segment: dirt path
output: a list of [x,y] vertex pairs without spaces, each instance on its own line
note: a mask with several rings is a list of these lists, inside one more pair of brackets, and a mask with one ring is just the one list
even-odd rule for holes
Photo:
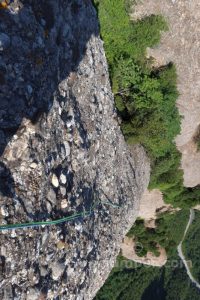
[[200,285],[195,279],[192,274],[190,270],[190,265],[188,261],[186,259],[183,253],[182,248],[182,244],[187,233],[189,229],[189,228],[193,221],[195,217],[195,214],[193,209],[191,209],[190,212],[190,217],[186,228],[184,234],[183,238],[177,249],[178,249],[178,253],[184,264],[188,275],[189,276],[191,281],[196,285],[196,287],[200,289]]
[[187,187],[193,187],[200,184],[200,152],[197,152],[197,148],[193,140],[194,135],[198,130],[200,123],[200,54],[199,50],[200,46],[200,0],[140,0],[138,5],[134,6],[134,11],[131,18],[135,19],[140,18],[146,15],[155,14],[161,14],[165,16],[169,25],[169,31],[163,34],[163,35],[160,45],[154,49],[148,49],[148,55],[156,58],[158,65],[166,64],[171,61],[176,64],[178,75],[178,88],[180,95],[177,104],[180,113],[183,117],[181,125],[181,133],[176,139],[177,148],[182,152],[182,167],[184,171],[184,185]]

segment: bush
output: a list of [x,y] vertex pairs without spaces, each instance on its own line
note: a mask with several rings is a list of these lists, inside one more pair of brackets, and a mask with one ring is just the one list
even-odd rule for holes
[[[152,251],[155,255],[159,255],[157,247],[158,244],[163,247],[166,251],[168,255],[172,255],[176,252],[176,248],[180,242],[184,234],[185,229],[189,218],[189,210],[185,209],[172,214],[173,213],[168,213],[160,215],[156,221],[156,228],[146,228],[142,219],[138,219],[134,225],[130,230],[127,235],[129,237],[134,237],[135,241],[141,243],[145,252]],[[173,229],[176,228],[176,230]]]

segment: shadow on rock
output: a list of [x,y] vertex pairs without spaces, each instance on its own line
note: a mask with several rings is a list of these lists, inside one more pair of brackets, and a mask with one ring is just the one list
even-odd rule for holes
[[13,196],[14,181],[11,174],[9,169],[1,162],[0,163],[0,196],[11,197]]
[[[96,14],[91,4],[91,1],[75,0],[60,1],[46,0],[22,0],[17,9],[17,0],[11,10],[0,10],[0,17],[1,21],[0,28],[0,141],[0,154],[1,156],[8,142],[16,132],[24,118],[30,119],[35,124],[41,115],[46,114],[50,111],[56,94],[60,94],[58,90],[58,86],[64,79],[69,78],[69,85],[72,85],[78,67],[85,54],[87,43],[92,35],[98,35],[98,26],[95,25],[96,21]],[[57,101],[63,97],[57,97]],[[11,12],[15,9],[15,13]]]

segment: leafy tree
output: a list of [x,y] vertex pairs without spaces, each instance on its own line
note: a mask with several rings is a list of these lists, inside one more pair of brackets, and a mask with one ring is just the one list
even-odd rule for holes
[[[182,239],[189,217],[189,210],[185,209],[172,214],[173,213],[169,213],[161,214],[156,221],[156,228],[145,228],[144,221],[140,219],[136,220],[136,222],[130,230],[127,235],[129,237],[134,237],[134,240],[142,244],[144,250],[143,256],[149,251],[153,252],[155,255],[159,255],[157,247],[158,244],[163,247],[166,251],[168,255],[172,255],[175,252],[178,245]],[[176,228],[176,230],[173,229]]]
[[138,264],[135,266],[127,268],[127,265],[131,265],[131,262],[119,256],[118,263],[124,261],[124,266],[120,268],[117,267],[112,271],[105,284],[97,294],[94,300],[165,300],[187,300],[191,299],[195,300],[199,300],[200,294],[199,290],[194,286],[192,284],[180,259],[176,253],[170,258],[170,259],[165,267],[161,268],[146,266]]

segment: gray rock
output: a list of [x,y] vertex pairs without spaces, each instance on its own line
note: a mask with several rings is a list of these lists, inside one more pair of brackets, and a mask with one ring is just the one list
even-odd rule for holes
[[66,184],[67,180],[66,176],[62,173],[60,177],[60,180],[62,184]]
[[52,204],[56,204],[57,199],[56,198],[56,194],[52,188],[48,188],[50,189],[47,191],[47,198]]
[[41,276],[45,277],[48,273],[48,272],[47,268],[46,268],[42,266],[41,265],[40,272]]
[[60,187],[60,191],[63,197],[64,196],[66,195],[66,188],[64,187]]
[[59,184],[58,178],[57,178],[56,174],[53,174],[52,177],[51,181],[52,185],[56,188],[58,188]]
[[26,300],[38,300],[40,292],[39,291],[37,288],[30,288],[27,293]]
[[65,150],[65,155],[68,156],[69,156],[71,152],[69,143],[66,141],[64,142]]
[[52,276],[53,280],[58,280],[61,276],[63,273],[65,269],[65,265],[57,262],[56,262],[51,266],[52,272]]
[[8,210],[6,206],[1,206],[0,208],[0,212],[2,216],[7,217],[9,215]]
[[61,202],[61,208],[64,209],[68,207],[69,205],[69,204],[66,199],[63,199]]

